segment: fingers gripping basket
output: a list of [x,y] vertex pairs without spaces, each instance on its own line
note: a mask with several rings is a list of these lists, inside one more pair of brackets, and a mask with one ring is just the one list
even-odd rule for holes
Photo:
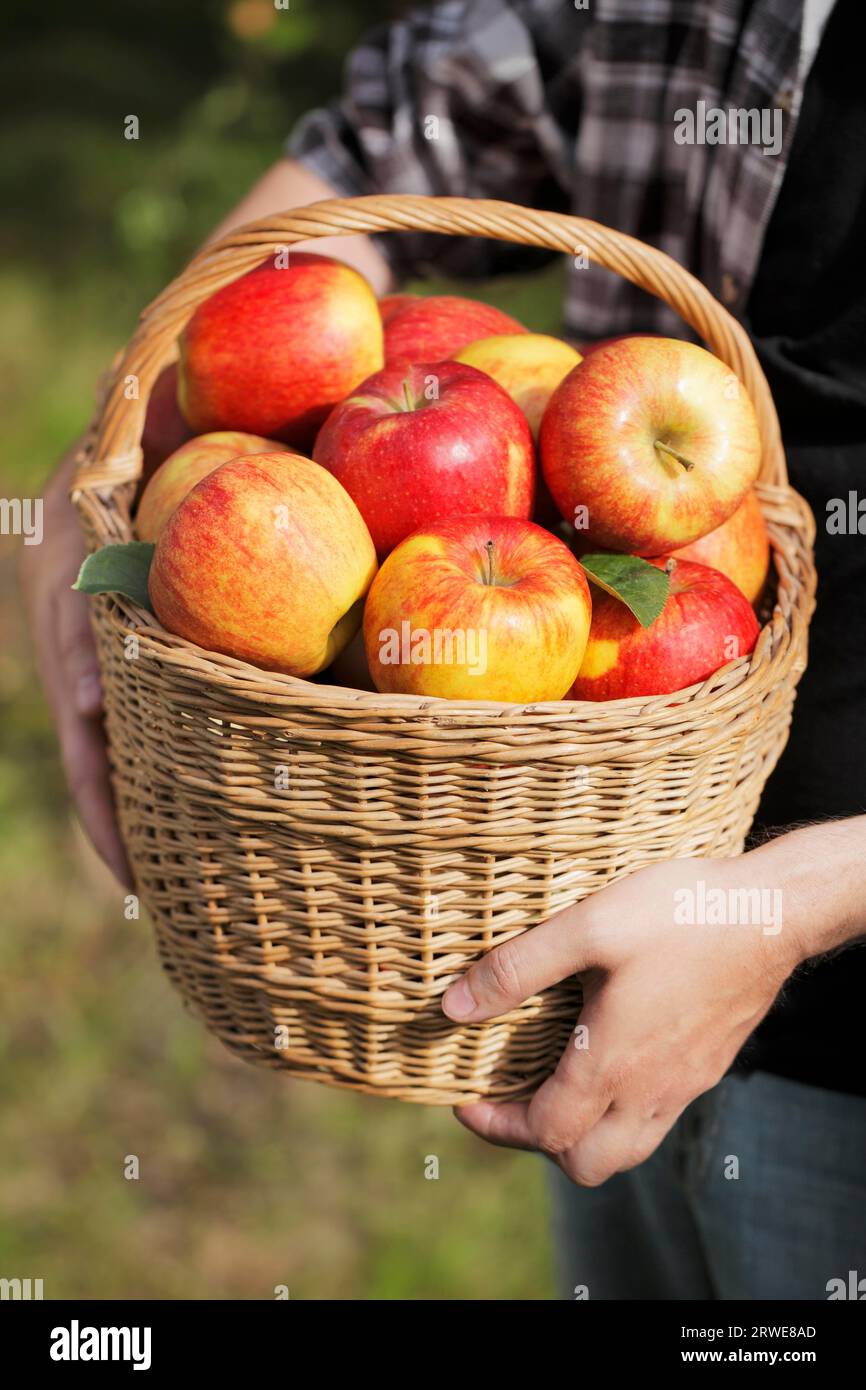
[[[203,299],[283,245],[328,234],[412,229],[491,237],[568,252],[586,246],[592,263],[613,269],[668,302],[742,381],[756,406],[763,443],[760,493],[775,549],[774,605],[752,656],[732,663],[702,684],[670,696],[597,705],[564,702],[522,706],[376,695],[271,674],[191,646],[125,600],[94,600],[117,808],[139,891],[154,921],[160,957],[177,987],[214,1033],[245,1059],[353,1089],[432,1104],[527,1095],[552,1068],[576,1020],[578,987],[569,981],[487,1025],[454,1026],[442,1014],[439,1000],[448,982],[479,954],[621,876],[660,858],[739,853],[765,783],[786,741],[814,595],[811,514],[787,483],[778,423],[767,385],[745,333],[696,280],[664,254],[594,223],[495,202],[392,196],[325,202],[246,227],[201,253],[146,312],[113,377],[75,478],[74,495],[91,547],[128,538],[146,399],[188,317]],[[140,399],[125,399],[131,374],[140,378]],[[129,660],[124,638],[136,632],[138,659]]]

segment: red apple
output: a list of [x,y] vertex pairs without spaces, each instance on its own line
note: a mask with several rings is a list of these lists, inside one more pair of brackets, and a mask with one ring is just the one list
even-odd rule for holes
[[594,340],[586,344],[579,345],[579,351],[584,359],[588,357],[600,349],[609,345],[633,338],[660,337],[663,335],[651,335],[640,333],[630,333],[621,335]]
[[527,518],[532,512],[535,471],[534,452],[529,427],[520,409],[490,377],[472,367],[447,361],[387,367],[367,380],[333,412],[317,437],[313,457],[338,479],[354,499],[372,534],[380,559],[415,529],[450,516],[483,513]]
[[541,420],[552,393],[562,380],[581,360],[580,354],[563,340],[547,335],[524,332],[519,334],[499,334],[476,340],[456,354],[456,360],[467,363],[487,373],[508,393],[525,414],[534,438],[538,436]]
[[152,387],[147,406],[141,446],[143,459],[141,483],[145,485],[159,465],[188,439],[192,432],[181,412],[177,399],[177,363],[173,362],[161,372]]
[[584,529],[589,540],[602,548],[655,555],[686,545],[720,525],[736,510],[759,473],[760,441],[754,409],[742,385],[724,364],[704,349],[675,339],[646,336],[618,339],[588,356],[557,387],[544,414],[540,435],[541,468],[562,517]]
[[582,568],[563,543],[530,522],[499,516],[472,516],[447,519],[414,533],[391,553],[371,586],[364,612],[364,639],[371,674],[378,690],[466,700],[490,700],[523,703],[562,699],[580,668],[590,623],[591,599]]
[[376,570],[374,546],[356,505],[332,475],[307,458],[285,452],[234,458],[207,475],[179,505],[157,541],[148,586],[155,614],[169,631],[210,651],[220,652],[267,669],[307,677],[329,665],[358,629],[364,597]]
[[421,296],[410,293],[398,293],[384,296],[379,299],[379,309],[383,324],[387,324],[393,316],[407,305],[417,302]]
[[161,464],[145,487],[136,515],[135,525],[138,539],[155,543],[172,513],[183,499],[202,478],[224,463],[239,456],[282,451],[280,444],[259,436],[237,432],[224,431],[197,436],[185,443]]
[[760,502],[754,490],[750,490],[737,510],[719,527],[687,546],[673,552],[676,557],[708,565],[722,572],[738,586],[750,603],[755,603],[764,587],[770,565],[770,541]]
[[647,628],[643,628],[623,602],[607,593],[594,590],[591,631],[578,676],[570,692],[573,699],[595,701],[668,694],[703,680],[724,665],[751,652],[760,631],[752,607],[738,588],[724,575],[708,566],[661,556],[650,562],[661,568],[671,564],[670,589],[662,614]]
[[502,311],[472,299],[449,295],[420,297],[391,314],[384,327],[385,365],[435,361],[452,357],[472,341],[495,334],[513,334],[527,332],[523,326]]
[[197,309],[180,337],[179,398],[182,412],[196,433],[234,428],[285,441],[300,448],[311,446],[316,431],[332,408],[383,362],[383,332],[376,298],[366,280],[355,270],[335,260],[313,254],[290,252],[284,269],[271,260],[220,289]]

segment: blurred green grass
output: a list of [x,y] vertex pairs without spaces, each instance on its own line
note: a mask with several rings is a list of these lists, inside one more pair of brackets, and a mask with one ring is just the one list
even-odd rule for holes
[[[98,864],[70,814],[50,723],[36,683],[16,585],[15,542],[0,537],[0,890],[2,897],[0,1047],[0,1276],[43,1278],[46,1297],[269,1298],[284,1283],[294,1298],[447,1299],[548,1298],[552,1294],[542,1160],[485,1146],[462,1130],[450,1113],[353,1096],[251,1069],[224,1052],[183,1009],[157,965],[147,921],[125,921],[122,894]],[[191,5],[129,3],[120,33],[115,8],[99,1],[85,26],[60,8],[51,49],[38,44],[25,5],[11,4],[0,72],[6,102],[27,88],[14,133],[0,136],[0,166],[15,203],[0,240],[0,412],[0,496],[32,496],[91,414],[95,380],[134,327],[137,312],[179,268],[214,223],[270,162],[299,111],[336,89],[341,56],[359,31],[393,6],[316,5],[293,0],[296,28],[255,30],[268,16],[259,0]],[[559,275],[472,287],[540,331],[558,327]],[[135,146],[121,138],[123,115],[141,110],[143,137]],[[123,1177],[127,1154],[140,1159],[140,1180]],[[439,1156],[439,1180],[424,1178],[426,1156]]]

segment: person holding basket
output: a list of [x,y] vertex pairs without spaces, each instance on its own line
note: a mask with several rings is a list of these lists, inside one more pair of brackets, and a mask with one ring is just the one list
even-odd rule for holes
[[[343,96],[304,118],[278,161],[216,232],[328,197],[397,192],[499,199],[581,215],[659,247],[692,271],[749,330],[779,411],[791,482],[810,504],[817,520],[818,606],[789,744],[765,791],[750,847],[736,859],[679,859],[642,868],[484,956],[444,996],[443,1009],[454,1021],[490,1020],[575,972],[583,979],[588,1048],[567,1048],[555,1072],[529,1101],[467,1105],[457,1112],[462,1123],[489,1142],[540,1151],[553,1160],[558,1258],[564,1296],[618,1299],[827,1299],[851,1270],[866,1270],[866,1087],[860,1017],[866,982],[866,897],[860,869],[866,849],[866,662],[861,638],[866,562],[856,491],[866,468],[866,288],[861,247],[866,243],[866,111],[860,98],[855,0],[707,0],[687,8],[668,1],[599,0],[586,7],[536,0],[452,0],[414,11],[371,34],[348,59]],[[101,720],[101,690],[85,600],[70,590],[84,551],[68,493],[72,454],[46,490],[45,544],[25,551],[25,586],[40,665],[73,795],[94,845],[121,879],[130,874],[113,812]],[[402,277],[429,269],[470,278],[524,270],[543,263],[544,253],[500,242],[405,232],[382,238],[334,238],[327,250],[361,269],[379,295]],[[578,257],[566,283],[566,331],[578,342],[636,332],[682,336],[688,331],[667,305]],[[784,909],[776,931],[757,924],[718,928],[676,918],[677,894],[777,893]]]

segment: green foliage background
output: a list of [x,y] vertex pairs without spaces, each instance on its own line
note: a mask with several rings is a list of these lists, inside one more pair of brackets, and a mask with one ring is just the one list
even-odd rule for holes
[[[17,593],[15,541],[0,537],[0,973],[0,1276],[43,1278],[46,1297],[270,1298],[276,1284],[288,1284],[293,1298],[545,1298],[552,1295],[542,1161],[489,1148],[466,1134],[447,1111],[407,1107],[289,1082],[234,1061],[184,1011],[158,969],[147,923],[124,920],[122,896],[86,845],[70,814],[46,709],[37,689]],[[91,412],[95,378],[132,331],[137,313],[179,269],[214,224],[276,156],[297,115],[336,92],[343,58],[362,30],[400,8],[382,1],[292,0],[288,13],[268,0],[88,0],[82,5],[5,2],[0,57],[0,169],[6,209],[0,234],[0,496],[33,496]],[[472,288],[540,330],[556,329],[558,280],[544,277]],[[140,117],[140,140],[122,138],[127,114]],[[140,1158],[140,1181],[123,1179],[125,1157]],[[440,1179],[424,1179],[425,1157],[436,1154]]]

